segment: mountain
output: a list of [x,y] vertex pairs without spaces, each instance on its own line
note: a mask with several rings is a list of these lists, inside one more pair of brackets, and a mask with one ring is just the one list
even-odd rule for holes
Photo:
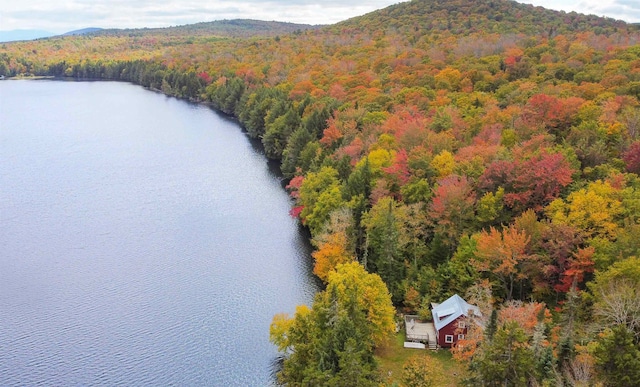
[[222,20],[177,26],[161,28],[123,29],[112,29],[99,31],[100,33],[108,35],[145,36],[153,35],[158,36],[191,36],[195,37],[210,36],[239,37],[244,38],[254,36],[273,36],[299,32],[311,29],[317,29],[323,26],[311,25],[272,21],[266,21],[247,19],[234,19],[232,20]]
[[454,35],[467,35],[478,32],[485,33],[522,33],[530,35],[549,34],[553,35],[578,31],[595,31],[607,28],[627,28],[629,25],[623,21],[572,12],[557,11],[509,0],[415,0],[401,3],[358,17],[336,24],[335,28],[379,29],[381,25],[390,30],[405,32],[435,33],[446,31]]
[[114,36],[128,36],[128,37],[153,35],[158,36],[190,36],[194,37],[213,36],[246,38],[253,36],[274,36],[300,32],[311,29],[317,29],[324,26],[271,21],[265,21],[246,19],[235,19],[231,20],[222,20],[161,28],[113,29],[106,29],[91,27],[70,31],[60,35],[41,30],[18,30],[0,31],[0,42],[6,42],[30,40],[55,36],[72,36],[92,34],[98,34]]
[[[55,36],[58,34],[43,30],[29,29],[18,29],[14,30],[0,31],[0,42],[24,41],[45,38]],[[85,28],[67,32],[59,36],[85,35],[86,34],[98,32],[102,30],[101,28]]]
[[61,35],[65,36],[78,35],[83,35],[98,32],[102,30],[102,28],[88,27],[90,28],[86,28],[70,31],[63,34]]
[[273,21],[264,21],[248,19],[233,19],[199,23],[168,28],[172,31],[200,34],[221,34],[233,36],[260,35],[270,36],[297,32],[305,30],[319,28],[319,26]]
[[55,35],[56,34],[46,31],[42,30],[28,29],[18,29],[16,30],[10,30],[0,31],[0,42],[6,42],[17,41],[30,40],[47,37]]

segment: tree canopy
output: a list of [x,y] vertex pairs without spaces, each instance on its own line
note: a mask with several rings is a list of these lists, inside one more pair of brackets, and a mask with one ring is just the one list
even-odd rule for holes
[[[361,301],[384,304],[363,290],[381,288],[354,278],[378,275],[398,311],[423,312],[431,302],[475,288],[493,292],[492,307],[503,310],[513,300],[547,305],[553,319],[534,337],[518,323],[497,326],[491,338],[518,345],[509,369],[492,369],[465,359],[486,380],[488,371],[507,383],[520,384],[523,376],[542,384],[551,369],[567,381],[606,379],[610,368],[595,365],[595,345],[609,345],[609,339],[628,345],[623,330],[603,338],[600,327],[617,324],[632,332],[637,347],[635,268],[640,245],[640,28],[617,20],[549,10],[506,0],[413,0],[330,26],[313,27],[242,21],[169,29],[110,31],[87,36],[67,36],[0,45],[0,74],[8,77],[33,75],[128,81],[181,98],[205,102],[236,118],[250,136],[263,144],[265,156],[279,161],[293,202],[291,213],[310,231],[314,246],[315,272],[328,286],[311,308],[300,308],[293,319],[278,319],[274,343],[291,352],[282,373],[290,380],[328,385],[338,373],[346,385],[368,382],[355,376],[375,374],[370,348],[387,332],[389,321],[363,307]],[[543,332],[554,344],[541,355],[547,363],[530,368],[527,362]],[[487,360],[505,355],[479,334],[475,345]],[[359,283],[356,292],[344,281]]]

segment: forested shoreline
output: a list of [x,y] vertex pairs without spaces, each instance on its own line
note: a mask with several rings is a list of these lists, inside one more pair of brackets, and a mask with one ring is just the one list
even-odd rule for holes
[[[261,140],[267,157],[279,161],[295,205],[291,212],[311,231],[316,273],[328,286],[310,309],[301,307],[293,318],[277,316],[272,327],[273,340],[288,356],[281,377],[291,383],[362,385],[378,383],[374,350],[393,328],[391,302],[398,311],[429,316],[429,305],[457,293],[481,308],[485,321],[453,350],[454,356],[468,371],[469,385],[576,385],[580,383],[631,386],[640,382],[640,132],[640,33],[637,27],[610,19],[546,10],[509,1],[431,1],[412,1],[317,30],[247,37],[152,33],[56,38],[2,45],[0,49],[0,73],[128,81],[181,98],[210,103],[219,110],[237,118],[250,137]],[[366,289],[367,301],[349,288]]]

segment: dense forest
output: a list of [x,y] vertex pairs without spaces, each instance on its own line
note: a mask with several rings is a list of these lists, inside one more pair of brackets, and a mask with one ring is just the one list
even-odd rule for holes
[[[506,0],[414,0],[329,26],[317,27],[245,20],[162,29],[100,31],[94,34],[1,44],[0,73],[10,77],[31,75],[130,81],[181,98],[205,102],[238,119],[248,135],[261,140],[266,156],[279,161],[294,204],[290,213],[311,231],[315,274],[327,285],[311,307],[300,306],[294,316],[275,316],[271,332],[273,342],[287,355],[279,378],[290,385],[379,385],[385,381],[378,371],[375,351],[394,330],[396,313],[416,313],[428,319],[430,302],[439,302],[456,293],[481,308],[482,317],[451,352],[465,370],[464,384],[493,386],[574,385],[640,386],[640,28],[617,20],[543,9]],[[408,364],[400,384],[418,386],[433,384],[425,367]]]

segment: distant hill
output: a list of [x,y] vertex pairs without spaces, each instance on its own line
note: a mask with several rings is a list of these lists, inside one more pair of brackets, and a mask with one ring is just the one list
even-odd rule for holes
[[264,21],[248,19],[234,19],[232,20],[222,20],[177,26],[161,28],[123,29],[106,29],[97,32],[101,34],[137,36],[152,35],[175,36],[214,36],[237,37],[244,38],[254,36],[273,36],[299,32],[306,30],[320,28],[320,26],[271,21]]
[[[27,29],[14,30],[0,31],[0,42],[24,41],[50,37],[54,36],[58,36],[58,34],[43,30]],[[60,35],[61,36],[83,35],[98,32],[102,30],[101,28],[87,28],[70,31]]]
[[173,27],[169,29],[193,33],[201,32],[208,34],[219,32],[231,35],[272,35],[290,33],[303,30],[318,28],[319,26],[272,21],[265,21],[246,19],[236,19],[232,20],[225,20],[199,23],[195,24]]
[[399,3],[377,11],[336,24],[332,28],[354,28],[361,31],[379,30],[382,25],[388,30],[415,34],[436,33],[442,30],[454,35],[469,35],[476,32],[487,33],[520,33],[528,35],[554,35],[586,30],[595,31],[619,28],[634,28],[623,21],[592,15],[587,15],[571,12],[557,11],[509,0],[414,0],[407,2]]
[[0,31],[0,42],[6,42],[17,41],[30,40],[47,37],[55,35],[55,34],[48,31],[31,29],[20,29],[16,30],[10,30]]
[[161,28],[119,29],[106,29],[91,27],[70,31],[60,35],[42,30],[18,30],[0,31],[0,42],[22,41],[57,36],[74,36],[91,34],[125,36],[141,36],[150,35],[173,36],[217,36],[245,38],[255,36],[271,36],[282,35],[312,29],[317,29],[324,26],[282,22],[245,19],[235,19],[231,20],[223,20]]
[[75,30],[62,34],[63,36],[78,35],[83,35],[98,32],[102,30],[102,28],[88,27],[90,28],[86,28]]

